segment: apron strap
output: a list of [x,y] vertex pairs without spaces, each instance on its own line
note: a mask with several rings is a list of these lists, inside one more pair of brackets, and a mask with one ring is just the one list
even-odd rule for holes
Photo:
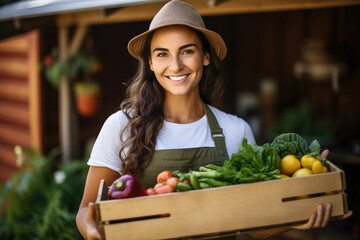
[[215,147],[223,150],[225,155],[227,156],[227,159],[230,159],[229,158],[226,147],[225,140],[225,136],[224,136],[222,128],[220,127],[216,118],[210,108],[209,108],[207,104],[203,103],[204,108],[207,118],[213,140],[215,144]]

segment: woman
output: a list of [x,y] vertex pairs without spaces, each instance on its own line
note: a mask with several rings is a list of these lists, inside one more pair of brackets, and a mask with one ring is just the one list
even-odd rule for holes
[[[104,124],[95,143],[88,163],[90,167],[85,187],[84,194],[77,217],[77,225],[83,236],[88,239],[99,239],[99,234],[94,219],[94,205],[100,180],[104,178],[107,183],[111,183],[122,174],[130,173],[136,175],[145,187],[154,186],[157,174],[163,170],[174,170],[187,171],[210,163],[220,164],[239,149],[237,144],[241,144],[243,138],[247,138],[249,143],[255,142],[253,134],[248,124],[243,120],[233,115],[227,114],[209,105],[219,94],[216,90],[222,89],[219,66],[220,62],[226,55],[226,46],[222,38],[216,33],[206,29],[201,17],[194,7],[180,1],[169,1],[157,14],[151,22],[149,30],[132,39],[129,43],[128,48],[130,54],[139,60],[139,70],[128,90],[128,96],[122,104],[120,110],[109,117]],[[319,208],[317,214],[311,217],[308,224],[300,227],[307,228],[325,226],[329,218],[331,207],[330,205],[324,210]],[[265,232],[257,232],[258,236],[266,236],[285,230],[278,229]]]

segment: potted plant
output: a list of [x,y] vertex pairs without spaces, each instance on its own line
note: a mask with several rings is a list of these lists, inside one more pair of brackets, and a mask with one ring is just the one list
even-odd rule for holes
[[75,99],[78,112],[81,116],[88,117],[92,116],[97,112],[99,105],[100,92],[100,88],[98,84],[95,82],[90,80],[86,80],[84,81],[80,81],[75,83],[74,88],[76,98]]
[[101,70],[101,66],[97,59],[93,56],[88,55],[80,51],[73,54],[65,61],[59,61],[58,57],[58,53],[56,49],[54,49],[51,54],[45,57],[42,66],[43,66],[46,78],[51,85],[57,90],[63,77],[65,77],[72,83],[75,95],[76,106],[79,114],[86,117],[91,116],[96,113],[99,103],[100,88],[98,84],[94,79],[93,76]]

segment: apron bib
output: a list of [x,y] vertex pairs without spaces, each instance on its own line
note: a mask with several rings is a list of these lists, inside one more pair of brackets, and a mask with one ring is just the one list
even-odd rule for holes
[[[199,166],[204,166],[208,164],[212,164],[222,166],[223,162],[229,159],[225,143],[225,136],[224,136],[216,118],[210,109],[206,104],[203,104],[209,127],[210,127],[212,137],[215,147],[205,147],[182,149],[174,149],[156,150],[153,155],[149,166],[144,169],[144,173],[140,176],[138,178],[145,188],[154,187],[156,183],[156,178],[159,173],[165,170],[173,171],[178,170],[181,172],[187,172],[190,170],[199,170]],[[234,240],[235,236],[226,237],[224,236],[218,239],[227,240]]]
[[153,155],[150,163],[144,170],[143,174],[138,177],[138,178],[145,188],[154,187],[156,183],[156,178],[159,173],[165,170],[173,171],[177,170],[181,172],[187,172],[190,170],[198,170],[200,166],[204,166],[208,164],[212,164],[221,166],[225,160],[229,159],[225,143],[225,138],[216,118],[210,109],[206,104],[203,104],[213,140],[215,144],[215,147],[204,147],[181,149],[172,149],[156,150]]

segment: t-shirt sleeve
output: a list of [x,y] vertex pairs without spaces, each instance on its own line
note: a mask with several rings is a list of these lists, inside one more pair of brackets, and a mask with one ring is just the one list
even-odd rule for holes
[[98,135],[94,144],[88,161],[88,165],[91,166],[106,167],[118,172],[121,172],[122,168],[122,164],[119,156],[119,152],[122,145],[122,142],[120,138],[121,129],[121,125],[123,125],[126,118],[122,112],[118,111],[110,116],[108,118],[104,123]]
[[251,143],[256,143],[254,135],[250,126],[246,121],[243,121],[244,125],[244,138],[246,138],[249,145]]

